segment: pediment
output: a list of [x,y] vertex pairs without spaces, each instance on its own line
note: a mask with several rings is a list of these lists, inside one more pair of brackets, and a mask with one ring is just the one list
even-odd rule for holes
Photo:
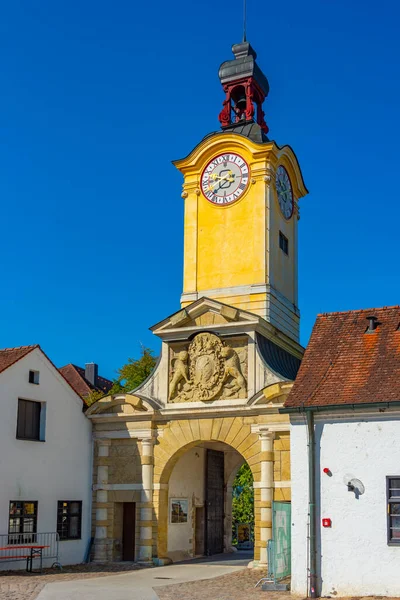
[[251,313],[206,297],[202,297],[150,328],[153,333],[161,337],[170,332],[183,329],[187,330],[199,328],[206,328],[216,326],[225,326],[242,324],[257,324],[264,321],[261,317]]

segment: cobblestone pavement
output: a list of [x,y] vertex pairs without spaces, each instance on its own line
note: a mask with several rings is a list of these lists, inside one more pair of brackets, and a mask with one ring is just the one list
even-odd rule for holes
[[[257,581],[262,577],[262,572],[245,569],[211,579],[204,579],[191,582],[166,585],[153,588],[161,600],[291,600],[290,592],[263,592],[260,587],[254,588]],[[23,571],[3,572],[0,577],[0,600],[35,600],[40,592],[47,583],[78,580],[110,576],[131,572],[141,568],[133,563],[108,563],[104,564],[77,565],[64,568],[63,572],[56,572],[50,569],[44,569],[42,574],[36,573],[30,574]],[[364,598],[354,597],[346,600],[381,600],[381,598],[373,597]],[[164,575],[169,575],[167,570]],[[389,600],[400,600],[393,598]]]
[[262,571],[255,571],[247,568],[241,571],[211,579],[158,587],[155,590],[161,600],[264,600],[290,600],[290,592],[262,592],[261,586],[254,588],[255,585],[263,575]]
[[93,564],[82,564],[64,567],[62,572],[52,569],[43,569],[43,573],[28,573],[25,571],[7,571],[1,572],[0,579],[0,600],[35,600],[42,589],[48,583],[90,578],[110,576],[137,570],[141,567],[133,563],[111,563],[103,564],[99,563]]

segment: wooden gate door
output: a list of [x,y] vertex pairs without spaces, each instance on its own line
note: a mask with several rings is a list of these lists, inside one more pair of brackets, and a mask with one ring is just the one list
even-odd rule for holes
[[123,505],[123,517],[122,558],[125,561],[134,561],[135,557],[135,511],[136,507],[135,503],[129,502],[125,502]]
[[206,546],[205,550],[207,555],[222,553],[224,549],[224,453],[222,452],[207,449],[206,460],[206,542]]

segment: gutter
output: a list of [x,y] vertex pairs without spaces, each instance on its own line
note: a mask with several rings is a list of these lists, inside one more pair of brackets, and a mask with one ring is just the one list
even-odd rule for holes
[[279,414],[299,414],[311,412],[318,412],[339,411],[374,408],[377,408],[386,410],[392,407],[400,407],[400,401],[393,401],[389,402],[379,402],[348,404],[337,404],[318,406],[306,406],[279,408]]
[[308,436],[308,471],[309,493],[309,591],[309,597],[313,598],[317,597],[316,585],[317,581],[316,564],[316,509],[315,505],[316,501],[315,468],[315,446],[314,423],[314,414],[311,410],[306,413]]

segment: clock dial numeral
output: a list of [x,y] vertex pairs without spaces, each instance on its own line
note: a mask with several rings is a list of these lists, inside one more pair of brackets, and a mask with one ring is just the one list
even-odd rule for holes
[[201,177],[201,188],[204,195],[209,201],[215,204],[226,205],[233,203],[241,197],[247,189],[249,181],[249,167],[244,159],[238,155],[233,153],[222,154],[212,159],[205,168]]

